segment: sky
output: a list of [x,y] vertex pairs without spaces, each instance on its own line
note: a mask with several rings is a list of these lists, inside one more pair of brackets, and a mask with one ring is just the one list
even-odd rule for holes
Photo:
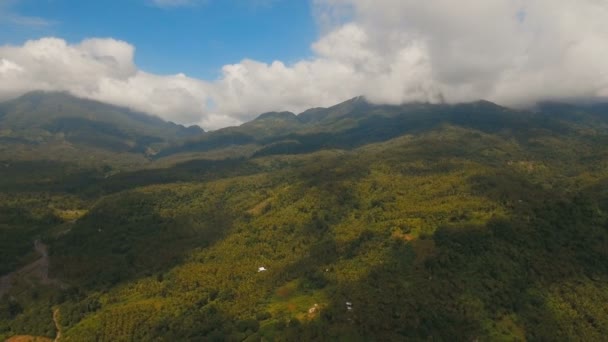
[[67,91],[75,95],[128,107],[183,124],[197,124],[206,129],[215,129],[248,121],[263,112],[288,110],[298,113],[312,107],[329,106],[362,95],[374,103],[397,104],[415,101],[456,103],[484,99],[508,106],[529,106],[539,101],[608,96],[608,1],[602,0],[365,0],[120,0],[91,1],[73,0],[0,0],[0,100],[10,99],[32,90]]
[[[0,19],[0,44],[21,44],[26,40],[47,37],[59,37],[73,44],[89,38],[112,38],[130,43],[136,48],[135,63],[143,70],[160,74],[184,73],[194,77],[209,79],[218,78],[222,66],[229,63],[237,63],[245,58],[268,62],[275,60],[295,61],[311,54],[309,47],[317,33],[309,2],[302,0],[213,0],[199,1],[173,0],[116,0],[94,1],[62,0],[0,0],[9,16]],[[25,21],[19,26],[18,20]]]

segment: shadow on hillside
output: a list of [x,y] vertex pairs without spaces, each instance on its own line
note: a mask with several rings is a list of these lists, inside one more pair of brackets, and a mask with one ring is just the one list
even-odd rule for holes
[[10,193],[21,192],[76,192],[80,191],[98,180],[103,173],[103,169],[87,168],[78,166],[77,164],[50,160],[35,160],[33,161],[0,161],[0,188],[4,192]]
[[231,229],[235,215],[222,202],[215,202],[195,212],[185,213],[179,216],[161,216],[158,209],[159,197],[164,194],[152,194],[137,192],[126,192],[116,196],[110,196],[103,199],[83,218],[76,222],[69,233],[59,237],[52,245],[51,253],[51,272],[69,284],[88,289],[107,289],[119,283],[163,273],[180,263],[192,249],[208,247],[226,235]]
[[106,178],[105,174],[112,169],[108,167],[82,167],[72,163],[47,160],[12,162],[0,162],[0,189],[7,192],[24,192],[28,191],[43,192],[64,192],[91,197],[114,193],[148,185],[173,183],[177,182],[208,181],[223,178],[252,174],[259,171],[259,167],[249,161],[242,159],[210,160],[201,159],[180,163],[168,168],[148,169],[120,173]]
[[130,172],[121,173],[104,179],[83,189],[84,193],[97,194],[108,194],[136,188],[150,185],[174,183],[179,182],[194,182],[192,181],[205,182],[225,178],[254,174],[260,171],[259,167],[249,161],[241,159],[209,160],[201,159],[180,163],[168,168],[156,169],[148,169]]

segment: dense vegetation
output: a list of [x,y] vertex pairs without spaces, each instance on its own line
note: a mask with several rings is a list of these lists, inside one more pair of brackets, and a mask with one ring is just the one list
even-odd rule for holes
[[53,309],[57,311],[64,341],[301,340],[602,340],[608,333],[608,158],[608,112],[605,108],[544,104],[535,112],[514,111],[485,102],[457,106],[437,105],[374,106],[359,98],[331,108],[310,110],[297,117],[288,113],[268,113],[251,123],[173,144],[153,160],[136,151],[129,151],[138,161],[100,149],[91,150],[105,158],[103,163],[85,161],[79,156],[23,161],[11,154],[0,168],[0,226],[2,237],[0,275],[33,261],[32,240],[40,238],[51,246],[51,276],[61,280],[62,286],[38,284],[23,278],[0,302],[0,339],[20,334],[54,337]]

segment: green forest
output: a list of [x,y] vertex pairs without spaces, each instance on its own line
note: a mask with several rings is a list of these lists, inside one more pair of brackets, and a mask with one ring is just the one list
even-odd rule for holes
[[[42,241],[49,249],[48,280],[18,273],[0,299],[0,341],[16,336],[60,337],[60,341],[592,341],[602,341],[608,333],[608,112],[602,107],[547,104],[534,111],[513,110],[485,102],[457,105],[414,104],[399,106],[377,106],[358,98],[333,107],[296,114],[270,112],[245,125],[206,133],[164,123],[144,121],[139,117],[112,107],[113,121],[84,123],[85,113],[109,111],[100,103],[86,103],[61,95],[31,94],[0,106],[0,276],[11,274],[39,259],[33,241]],[[14,119],[16,109],[33,113],[53,111],[58,100],[66,103],[57,119],[34,128]],[[74,134],[81,127],[94,129],[103,138]]]

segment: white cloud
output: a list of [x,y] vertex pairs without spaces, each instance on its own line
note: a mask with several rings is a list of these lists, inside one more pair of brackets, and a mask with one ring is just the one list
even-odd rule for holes
[[[363,47],[373,52],[362,63],[372,66],[378,62],[370,56],[381,56],[380,64],[390,68],[390,77],[380,83],[385,92],[401,87],[401,94],[391,98],[381,98],[379,94],[365,93],[378,101],[396,103],[416,96],[420,100],[432,100],[440,92],[446,100],[453,102],[484,98],[509,105],[520,105],[543,99],[579,96],[597,96],[608,84],[605,62],[608,56],[608,2],[595,0],[568,1],[536,0],[461,0],[457,5],[451,0],[418,1],[414,0],[317,0],[316,4],[326,12],[341,9],[368,38]],[[395,67],[410,57],[403,52],[409,46],[418,46],[422,58],[417,66]],[[428,78],[417,77],[421,73]],[[372,72],[376,77],[382,73]]]
[[199,122],[205,114],[203,106],[206,100],[207,86],[204,82],[181,75],[165,76],[154,75],[138,70],[133,61],[135,49],[125,42],[109,39],[90,39],[75,45],[68,44],[63,40],[55,38],[46,38],[41,40],[29,41],[22,46],[8,46],[0,47],[0,99],[5,99],[32,90],[49,90],[68,91],[76,95],[125,106],[155,114],[165,119],[186,123]]
[[568,97],[608,96],[608,2],[601,0],[558,1],[552,0],[461,0],[456,7],[453,0],[315,0],[314,14],[323,26],[323,35],[311,46],[315,57],[289,64],[278,61],[268,64],[246,59],[237,64],[223,66],[220,78],[212,81],[199,80],[182,75],[162,76],[140,71],[132,60],[136,49],[127,43],[109,39],[94,39],[71,45],[60,39],[49,38],[28,42],[21,46],[0,46],[0,99],[34,89],[67,90],[78,95],[127,106],[182,123],[200,123],[206,128],[217,128],[251,119],[261,112],[275,110],[301,111],[311,107],[326,106],[363,94],[375,102],[397,104],[409,101],[468,101],[483,98],[507,105],[524,105],[540,100]]
[[17,74],[23,72],[23,68],[17,64],[9,60],[4,59],[0,59],[0,74],[17,73]]

